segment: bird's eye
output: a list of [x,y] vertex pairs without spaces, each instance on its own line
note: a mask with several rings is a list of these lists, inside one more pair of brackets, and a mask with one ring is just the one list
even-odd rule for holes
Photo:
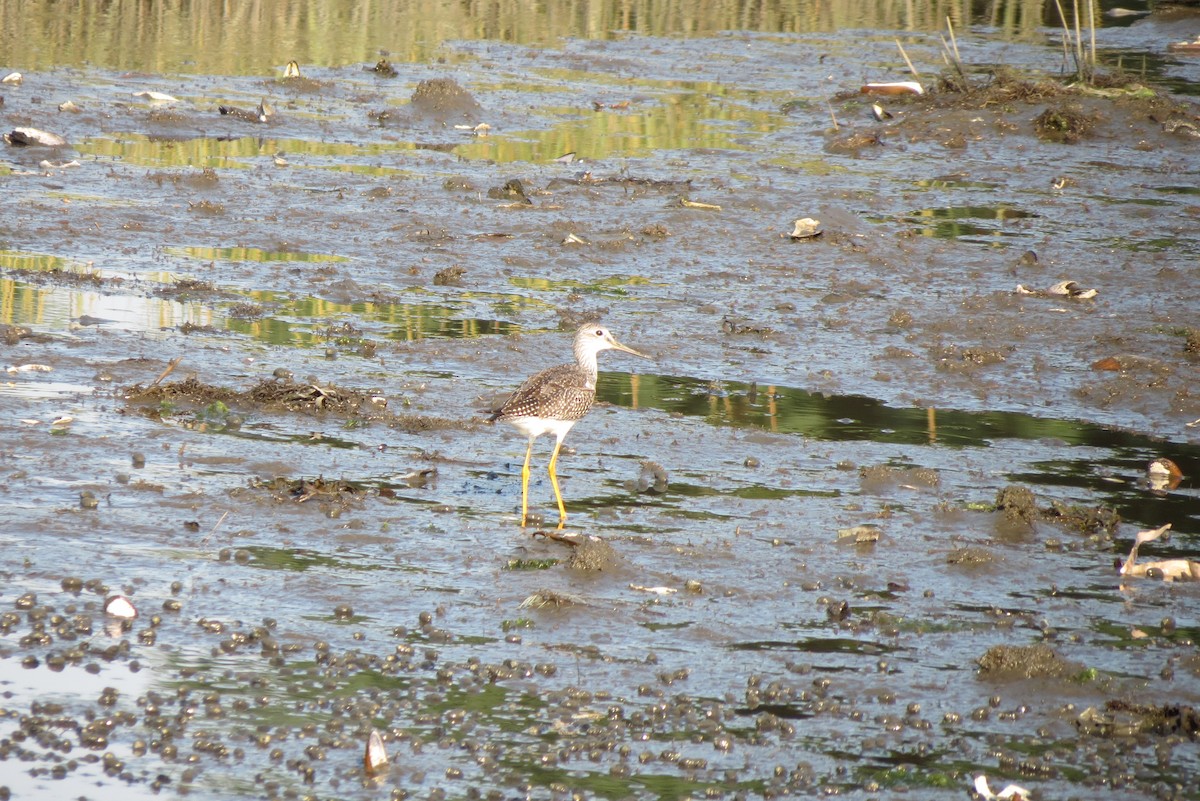
[[594,333],[596,337],[603,337],[604,335],[604,330],[602,329],[596,329]]

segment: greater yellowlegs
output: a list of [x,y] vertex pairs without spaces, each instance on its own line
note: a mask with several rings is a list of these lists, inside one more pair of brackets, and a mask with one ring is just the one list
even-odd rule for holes
[[575,334],[573,348],[576,363],[556,366],[542,371],[529,378],[492,415],[491,420],[510,424],[528,436],[528,445],[522,472],[522,505],[521,526],[525,527],[528,516],[528,491],[531,457],[535,439],[544,434],[554,434],[556,440],[548,469],[560,515],[558,528],[563,528],[567,517],[556,474],[556,463],[564,437],[575,424],[587,414],[595,400],[599,351],[614,349],[645,358],[649,357],[617,341],[606,327],[590,322],[580,327]]

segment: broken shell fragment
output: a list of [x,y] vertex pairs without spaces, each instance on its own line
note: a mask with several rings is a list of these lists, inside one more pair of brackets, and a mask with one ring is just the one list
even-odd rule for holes
[[973,784],[975,792],[986,801],[992,801],[997,798],[1003,801],[1027,801],[1030,796],[1030,791],[1020,786],[1013,784],[1006,785],[1000,792],[996,793],[991,790],[986,775],[981,774],[975,778]]
[[630,584],[629,588],[636,591],[649,593],[659,595],[669,595],[677,593],[678,589],[664,586],[646,586],[634,584]]
[[865,84],[861,87],[860,92],[866,94],[894,95],[907,94],[924,95],[924,87],[917,81],[897,81],[895,82],[874,82]]
[[12,72],[6,75],[5,75],[3,79],[0,79],[0,83],[13,85],[20,84],[23,80],[23,75],[19,72]]
[[62,147],[68,144],[66,139],[56,134],[38,129],[25,127],[19,127],[4,135],[4,141],[11,145],[22,146]]
[[894,115],[886,110],[878,103],[873,103],[871,108],[874,118],[878,121],[883,121],[894,118]]
[[877,543],[880,538],[881,530],[879,526],[871,524],[865,524],[837,530],[838,543],[852,543],[856,545]]
[[1067,296],[1074,298],[1086,299],[1095,297],[1098,293],[1096,289],[1085,289],[1076,282],[1072,280],[1067,280],[1058,283],[1051,287],[1047,290],[1049,294]]
[[669,488],[669,477],[667,471],[658,463],[645,459],[641,464],[641,468],[636,483],[637,492],[657,495],[664,494]]
[[1167,48],[1168,52],[1176,53],[1195,54],[1200,54],[1200,35],[1193,41],[1186,41],[1168,44]]
[[1170,459],[1164,457],[1160,457],[1150,462],[1148,466],[1148,474],[1152,476],[1160,475],[1175,478],[1182,478],[1183,474],[1177,464]]
[[274,110],[264,99],[253,112],[243,109],[229,106],[219,105],[218,108],[219,113],[224,116],[231,116],[237,119],[250,122],[265,123],[274,115]]
[[72,101],[68,100],[61,103],[58,107],[59,111],[75,113],[79,113],[82,109]]
[[168,94],[155,91],[141,91],[133,94],[133,97],[149,101],[153,103],[170,103],[179,102],[177,98]]
[[368,737],[364,755],[364,768],[368,774],[374,774],[383,770],[387,767],[389,760],[382,736],[378,730],[372,729]]
[[1179,467],[1170,459],[1163,457],[1150,462],[1147,469],[1147,477],[1150,488],[1157,491],[1172,490],[1178,487],[1184,476]]
[[796,240],[810,239],[818,237],[823,233],[819,220],[811,218],[802,218],[794,221],[794,226],[793,230],[789,235],[791,239]]
[[722,210],[720,205],[692,201],[686,198],[679,198],[679,205],[686,208],[718,211]]
[[1045,290],[1026,287],[1019,283],[1016,288],[1017,294],[1044,297],[1068,297],[1074,299],[1090,299],[1098,296],[1098,290],[1091,288],[1086,289],[1073,280],[1064,280]]
[[114,595],[107,598],[104,604],[104,611],[106,615],[116,618],[125,619],[132,619],[138,617],[138,612],[130,599],[122,595]]
[[1168,532],[1172,527],[1169,523],[1158,528],[1138,532],[1128,557],[1118,569],[1120,575],[1155,579],[1168,582],[1189,580],[1194,581],[1200,580],[1200,562],[1186,559],[1178,559],[1141,563],[1136,562],[1140,546],[1159,538]]
[[300,78],[301,74],[298,62],[294,60],[290,60],[285,67],[285,78]]

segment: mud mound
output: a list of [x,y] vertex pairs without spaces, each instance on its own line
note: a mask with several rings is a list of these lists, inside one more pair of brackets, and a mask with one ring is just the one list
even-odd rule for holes
[[448,78],[437,78],[420,82],[411,97],[411,104],[414,114],[443,122],[453,119],[478,121],[483,109],[470,93],[455,81]]
[[1083,669],[1081,665],[1067,660],[1046,645],[1022,646],[999,645],[991,648],[978,660],[980,677],[991,679],[1011,680],[1033,678],[1065,678],[1079,674]]

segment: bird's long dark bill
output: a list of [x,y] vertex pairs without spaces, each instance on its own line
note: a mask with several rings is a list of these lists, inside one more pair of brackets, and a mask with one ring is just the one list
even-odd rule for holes
[[614,339],[611,344],[614,348],[639,357],[648,359],[652,359],[652,357],[636,350],[619,342]]

